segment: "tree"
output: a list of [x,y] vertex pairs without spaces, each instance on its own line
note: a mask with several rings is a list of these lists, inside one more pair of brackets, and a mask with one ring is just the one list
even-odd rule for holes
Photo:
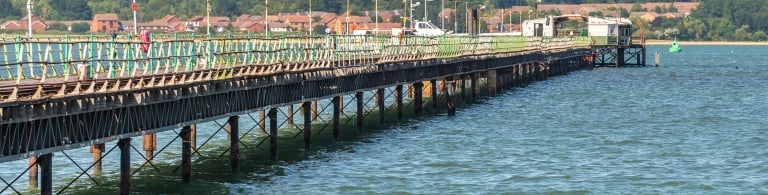
[[81,23],[76,23],[72,24],[71,28],[71,32],[76,33],[85,33],[89,31],[90,30],[90,26],[88,23],[84,22],[79,22]]
[[61,23],[55,23],[48,25],[48,29],[51,30],[62,31],[66,31],[68,30],[66,25],[65,25]]
[[19,10],[15,9],[12,5],[10,1],[11,0],[0,0],[0,18],[12,18],[17,17],[20,15]]
[[49,19],[64,20],[86,20],[92,18],[92,11],[88,5],[86,0],[53,0],[48,2],[48,4],[53,11],[54,15],[47,16]]
[[664,12],[660,6],[655,6],[654,8],[654,12],[659,14],[664,13]]
[[639,2],[635,2],[635,4],[631,7],[631,11],[634,12],[639,12],[643,11],[643,7],[641,6]]

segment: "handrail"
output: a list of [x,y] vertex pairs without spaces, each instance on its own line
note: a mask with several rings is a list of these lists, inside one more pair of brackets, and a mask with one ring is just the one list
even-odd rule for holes
[[[230,69],[242,65],[275,66],[281,63],[321,63],[331,67],[370,65],[391,62],[414,60],[443,59],[474,55],[485,55],[520,52],[540,52],[589,47],[590,41],[588,37],[567,37],[557,38],[498,36],[489,36],[395,37],[375,35],[331,35],[310,37],[302,36],[262,37],[246,35],[231,35],[211,37],[191,34],[158,34],[152,36],[150,42],[142,42],[138,37],[127,35],[113,36],[103,35],[23,38],[19,36],[11,37],[0,37],[0,81],[17,80],[16,85],[23,80],[36,80],[42,84],[47,79],[56,78],[60,81],[70,81],[84,79],[112,79],[136,76],[217,69]],[[150,46],[146,52],[140,49],[143,44]],[[346,61],[353,60],[357,63],[340,63]]]

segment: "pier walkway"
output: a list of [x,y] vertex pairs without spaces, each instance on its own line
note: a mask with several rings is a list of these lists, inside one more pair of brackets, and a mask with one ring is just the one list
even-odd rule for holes
[[[38,168],[40,177],[40,189],[43,194],[52,193],[52,169],[53,153],[77,148],[91,147],[95,163],[80,168],[86,176],[89,171],[101,171],[101,158],[112,150],[105,147],[104,143],[116,141],[120,158],[121,194],[130,192],[131,152],[130,138],[142,136],[147,162],[156,156],[156,132],[177,131],[183,145],[181,155],[181,179],[187,183],[192,170],[190,157],[200,145],[195,142],[196,124],[227,118],[227,124],[218,124],[229,134],[232,172],[238,172],[240,136],[239,116],[259,112],[259,129],[269,137],[271,156],[266,158],[277,159],[278,107],[288,107],[289,113],[283,113],[286,121],[293,124],[293,114],[300,112],[304,125],[301,129],[306,149],[311,149],[312,123],[317,120],[317,100],[331,101],[334,139],[338,139],[338,123],[345,107],[355,107],[358,132],[363,130],[363,120],[367,112],[379,112],[380,121],[384,122],[385,99],[393,98],[392,107],[397,109],[398,118],[402,117],[403,101],[412,101],[415,114],[420,116],[426,99],[437,108],[438,96],[444,96],[448,115],[455,115],[455,92],[460,86],[461,98],[467,93],[476,98],[482,84],[490,95],[521,82],[527,82],[590,67],[593,58],[588,37],[567,37],[557,38],[490,36],[399,37],[377,36],[258,37],[245,35],[212,36],[177,35],[153,35],[148,43],[131,36],[69,36],[42,38],[0,37],[0,163],[30,158],[30,166],[15,178],[1,178],[0,193],[20,192],[13,183],[28,172],[30,183],[38,181]],[[369,110],[363,98],[365,92],[372,92],[375,106]],[[344,95],[353,95],[350,105],[344,103]],[[297,104],[304,109],[294,112],[293,106]],[[385,89],[394,88],[388,96]]]

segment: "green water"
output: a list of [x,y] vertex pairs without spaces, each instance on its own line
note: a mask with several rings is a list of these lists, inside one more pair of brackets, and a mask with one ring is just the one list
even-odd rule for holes
[[[662,52],[660,67],[626,68],[604,68],[573,73],[502,93],[496,97],[461,106],[455,117],[447,117],[443,112],[418,119],[411,117],[400,124],[390,117],[386,126],[369,125],[363,135],[355,132],[352,121],[342,129],[342,143],[330,143],[330,127],[313,137],[313,151],[304,151],[300,135],[295,138],[296,130],[286,129],[281,132],[279,162],[268,161],[267,144],[255,147],[264,136],[254,132],[242,139],[247,147],[241,145],[241,174],[230,174],[228,154],[220,157],[228,144],[225,134],[220,133],[202,149],[202,157],[194,157],[192,184],[181,184],[178,172],[172,172],[179,163],[180,143],[177,139],[156,161],[160,171],[145,167],[132,179],[132,192],[139,194],[379,194],[496,194],[500,193],[545,194],[768,194],[768,119],[768,58],[765,46],[685,46],[685,53],[667,54],[667,46],[649,47],[649,53]],[[84,194],[108,194],[117,192],[117,149],[104,164],[105,174],[97,178],[103,185],[95,186],[87,179],[80,180],[65,193]],[[57,153],[57,163],[54,169],[56,190],[77,175],[78,170]],[[4,167],[25,167],[26,160],[3,164],[0,176],[6,178],[21,171]],[[218,128],[213,123],[199,124],[198,145]],[[91,161],[86,148],[67,152],[82,164]],[[173,132],[158,135],[159,147],[169,142]],[[241,128],[249,128],[254,124],[241,115]],[[134,169],[143,161],[138,154],[133,152]],[[366,124],[375,124],[378,117],[372,114]],[[140,138],[133,141],[140,151]],[[13,187],[27,189],[23,182]],[[315,133],[325,125],[316,124]],[[330,108],[323,117],[328,122]],[[350,105],[348,112],[353,113],[354,106]]]

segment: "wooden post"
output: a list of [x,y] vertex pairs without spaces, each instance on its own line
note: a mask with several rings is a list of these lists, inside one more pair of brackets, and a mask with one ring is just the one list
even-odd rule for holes
[[101,143],[102,144],[95,144],[91,145],[90,150],[90,152],[92,155],[94,163],[93,170],[93,174],[96,175],[100,175],[102,171],[102,155],[105,149],[105,144]]
[[339,139],[340,121],[341,103],[342,104],[341,100],[341,96],[337,96],[332,99],[333,107],[333,141],[338,143]]
[[143,142],[143,149],[144,149],[147,161],[152,161],[154,156],[154,152],[157,148],[156,141],[156,134],[154,133],[150,133],[152,134],[148,134],[144,135],[142,140]]
[[311,115],[313,122],[316,119],[319,113],[318,112],[318,104],[317,100],[313,100],[311,103]]
[[41,178],[40,182],[41,184],[40,188],[41,194],[48,195],[52,194],[52,176],[53,178],[52,171],[52,165],[53,167],[52,159],[53,155],[54,154],[50,153],[48,154],[40,155],[37,160],[40,170]]
[[437,80],[435,79],[431,79],[433,80],[430,80],[432,91],[431,89],[432,106],[434,110],[435,114],[439,111],[438,106],[438,87]]
[[385,116],[385,112],[386,108],[384,102],[385,95],[383,94],[385,93],[383,88],[379,88],[381,89],[377,89],[376,94],[376,103],[378,107],[379,115],[379,124],[382,125],[384,124]]
[[287,124],[291,125],[294,124],[294,109],[293,104],[287,106]]
[[364,110],[363,107],[363,92],[356,92],[355,96],[357,101],[357,112],[356,116],[357,120],[357,128],[359,133],[362,133],[363,131]]
[[303,102],[302,108],[303,106],[304,120],[304,127],[303,131],[304,139],[305,150],[309,151],[311,148],[312,125],[312,121],[313,117],[312,112],[313,108],[312,107],[312,102]]
[[181,156],[182,156],[181,168],[182,180],[183,183],[189,183],[191,175],[191,156],[192,152],[191,139],[190,133],[191,135],[192,127],[190,126],[184,126],[181,131],[180,136],[182,140]]
[[448,111],[448,116],[455,116],[455,109],[454,92],[455,94],[454,84],[455,82],[452,77],[448,76],[445,80],[444,79],[446,91],[445,89],[446,96],[447,94],[446,100]]
[[270,154],[271,160],[277,160],[278,158],[277,149],[278,145],[277,134],[278,127],[277,114],[277,109],[275,108],[270,108],[269,112],[267,114],[270,120],[270,134],[269,132],[270,140]]
[[231,168],[233,173],[239,173],[239,126],[238,122],[239,116],[229,116],[227,124],[227,129],[230,134],[230,158]]
[[259,123],[260,133],[263,134],[267,134],[266,130],[266,126],[265,110],[261,110],[260,112],[259,110],[259,120],[258,125]]
[[423,86],[423,82],[419,81],[418,81],[413,84],[414,105],[414,111],[417,116],[421,116],[422,115],[423,107],[423,99],[422,94]]
[[130,144],[131,138],[124,138],[119,140],[117,144],[120,151],[120,189],[119,193],[122,195],[126,195],[130,194],[130,155]]
[[39,165],[37,164],[38,160],[38,156],[30,156],[29,160],[29,164],[30,170],[29,168],[28,175],[29,179],[28,184],[29,189],[34,189],[38,188],[38,169]]
[[394,95],[396,100],[397,108],[397,115],[398,121],[402,121],[403,119],[403,86],[401,85],[397,85],[395,89],[395,93]]
[[497,71],[495,70],[488,70],[486,76],[487,82],[488,84],[487,85],[488,95],[492,97],[495,96],[496,96],[497,88]]
[[478,89],[479,73],[472,73],[468,76],[470,76],[470,81],[471,95],[473,100],[477,100],[479,90]]

